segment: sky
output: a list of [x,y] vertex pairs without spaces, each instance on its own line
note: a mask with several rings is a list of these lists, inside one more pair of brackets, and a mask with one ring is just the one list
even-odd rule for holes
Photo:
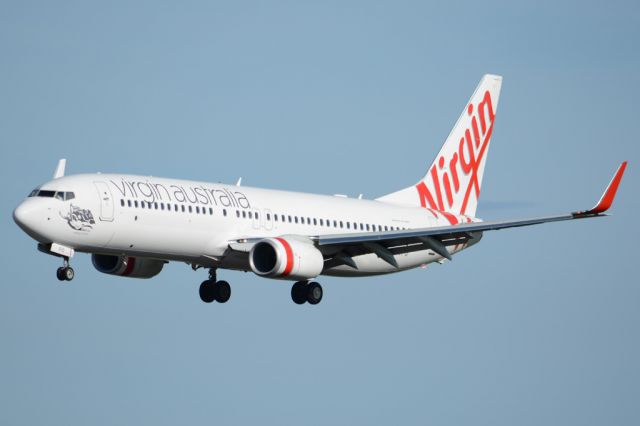
[[[640,290],[637,275],[639,156],[636,107],[640,94],[640,8],[637,2],[409,2],[405,1],[45,2],[0,0],[0,153],[2,254],[0,261],[0,425],[212,424],[237,425],[391,425],[635,425],[640,423]],[[75,281],[61,284],[54,277],[60,260],[36,251],[36,244],[13,223],[11,212],[34,187],[50,179],[59,158],[68,158],[67,173],[118,172],[232,183],[242,176],[244,185],[373,198],[415,183],[424,173],[484,73],[505,76],[477,214],[484,219],[506,219],[567,212],[593,206],[621,160],[630,161],[610,217],[486,233],[482,242],[446,263],[387,276],[352,279],[321,277],[325,297],[318,306],[292,304],[289,283],[259,278],[254,274],[219,270],[219,277],[232,283],[232,298],[226,305],[201,303],[197,289],[207,273],[174,262],[152,280],[133,280],[101,274],[92,267],[88,254],[74,257]]]

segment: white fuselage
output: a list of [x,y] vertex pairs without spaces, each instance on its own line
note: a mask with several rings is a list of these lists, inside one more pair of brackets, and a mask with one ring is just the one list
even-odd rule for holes
[[[22,228],[39,242],[60,244],[81,252],[124,255],[190,263],[197,265],[250,271],[247,256],[230,255],[229,244],[238,241],[287,235],[306,236],[349,234],[432,227],[450,225],[452,221],[438,212],[422,208],[399,206],[378,201],[264,189],[142,176],[111,174],[83,174],[58,178],[41,186],[39,190],[73,193],[73,197],[37,196],[27,198],[16,210]],[[398,269],[371,253],[354,257],[358,269],[343,265],[323,269],[322,275],[361,276],[394,272],[442,260],[440,256],[428,249],[397,255]],[[474,219],[456,215],[456,222],[469,222]],[[448,247],[452,254],[467,246],[461,245]]]

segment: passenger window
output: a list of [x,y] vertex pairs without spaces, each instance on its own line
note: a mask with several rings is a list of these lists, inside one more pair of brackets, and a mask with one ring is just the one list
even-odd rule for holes
[[252,213],[250,210],[248,213],[248,218],[251,219],[252,217]]
[[255,219],[259,219],[259,213],[257,212],[255,212]]
[[295,223],[297,224],[298,222],[298,217],[296,216],[294,216]]
[[132,207],[132,203],[131,200],[128,200],[127,203],[128,207]]
[[322,218],[320,219],[319,220],[320,226],[323,226],[324,224],[324,222]]
[[246,211],[243,210],[242,213],[242,217],[245,218],[246,218]]
[[138,208],[138,201],[136,201],[138,200],[134,201],[135,208]]
[[209,214],[212,215],[213,215],[213,209],[211,208],[209,208]]
[[291,223],[292,222],[292,218],[289,214],[288,218],[288,222]]
[[185,210],[185,206],[183,205],[181,205],[181,210],[184,214]]
[[271,217],[269,213],[267,213],[266,216],[267,221],[270,221],[271,219]]
[[226,218],[227,214],[227,210],[225,209],[223,209],[223,216],[225,216]]
[[190,204],[188,207],[188,212],[191,213],[192,213],[193,209],[192,211],[192,207]]
[[123,199],[120,200],[121,207],[124,207],[125,204]]

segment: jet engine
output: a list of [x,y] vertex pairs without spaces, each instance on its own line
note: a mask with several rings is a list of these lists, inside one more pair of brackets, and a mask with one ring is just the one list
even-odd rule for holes
[[144,258],[139,258],[124,256],[97,254],[92,254],[92,262],[95,268],[99,271],[106,274],[138,278],[150,278],[161,272],[165,262],[160,260]]
[[251,270],[259,276],[292,280],[302,280],[314,278],[321,273],[324,265],[324,259],[322,253],[308,240],[301,240],[290,238],[277,237],[262,239],[253,246],[249,254],[249,259]]

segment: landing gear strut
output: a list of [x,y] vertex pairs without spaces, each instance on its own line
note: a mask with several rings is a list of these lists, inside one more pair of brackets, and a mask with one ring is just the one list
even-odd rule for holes
[[292,300],[297,304],[303,304],[306,302],[313,305],[319,304],[322,299],[323,295],[323,290],[320,284],[316,282],[299,281],[292,286],[291,293]]
[[231,288],[228,282],[224,281],[216,281],[216,271],[213,267],[209,272],[209,279],[202,282],[199,289],[199,294],[202,301],[206,303],[210,303],[216,301],[220,303],[224,303],[228,301],[231,295]]
[[58,268],[56,272],[56,275],[59,281],[70,281],[74,278],[75,274],[74,270],[69,264],[69,258],[64,256],[63,266]]

